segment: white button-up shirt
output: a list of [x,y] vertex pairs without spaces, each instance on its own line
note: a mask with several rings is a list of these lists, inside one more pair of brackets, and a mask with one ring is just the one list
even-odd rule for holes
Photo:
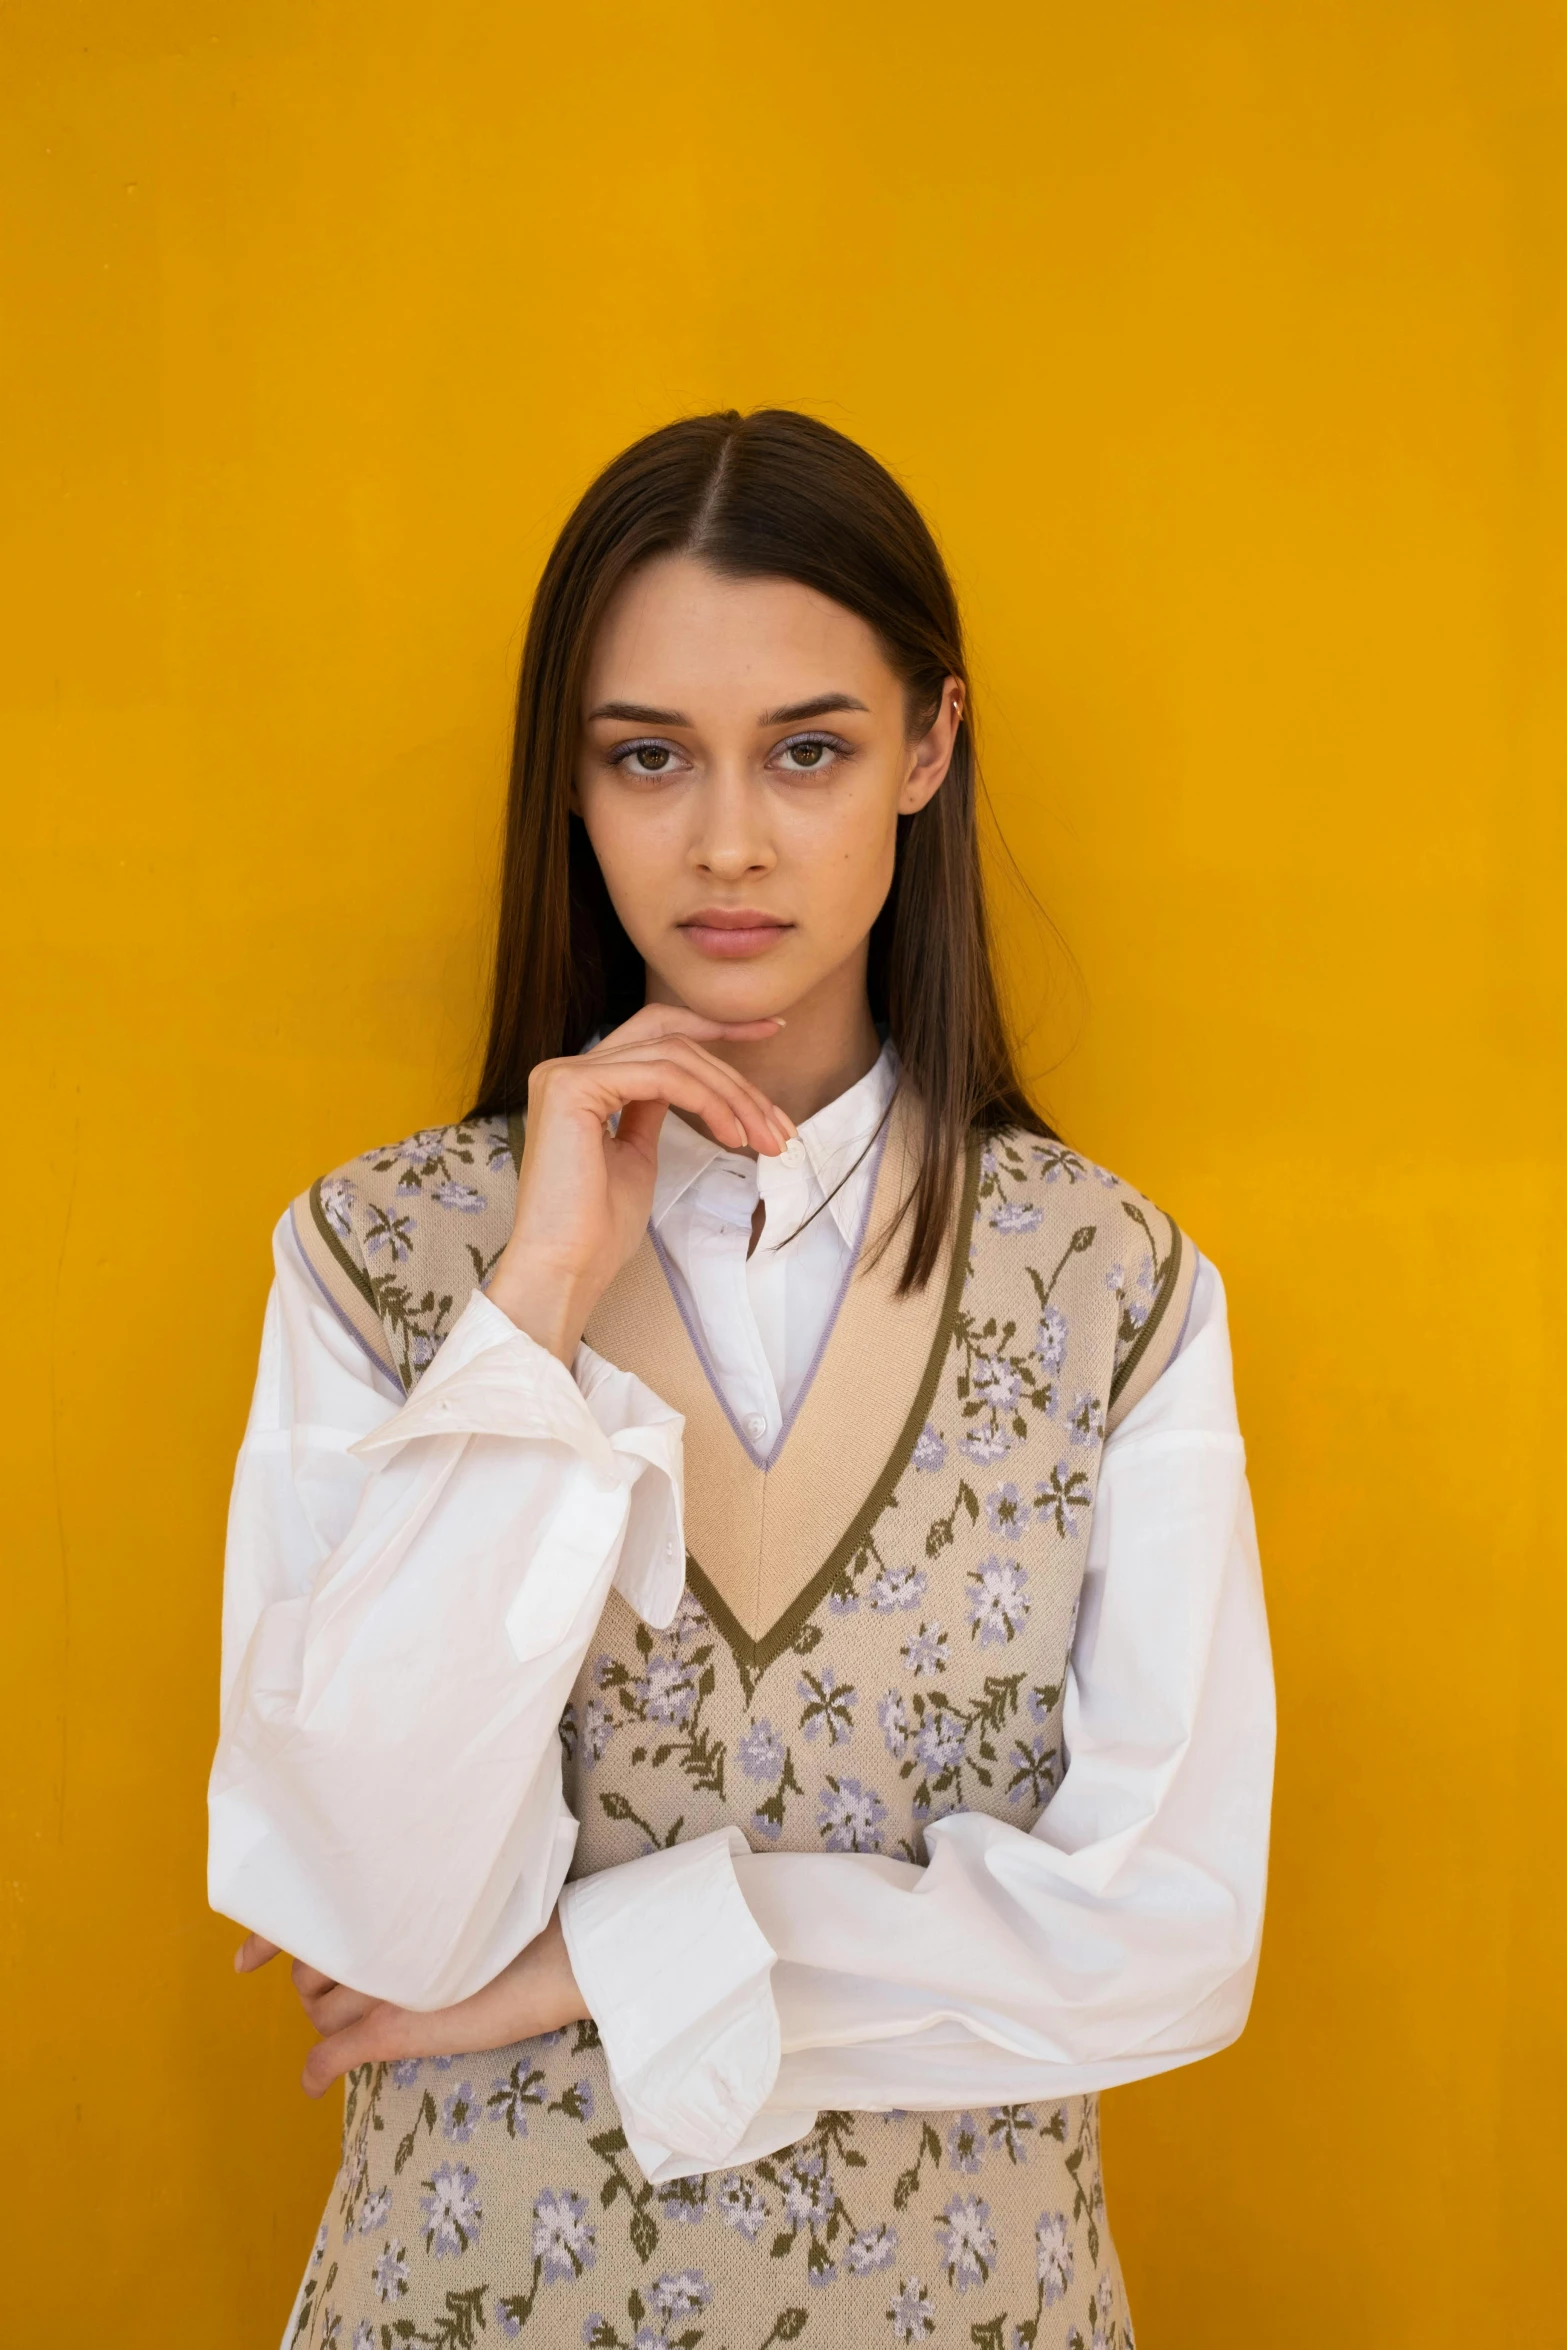
[[[732,1422],[758,1459],[769,1457],[783,1436],[820,1353],[864,1232],[896,1079],[896,1059],[888,1046],[864,1078],[806,1122],[780,1156],[751,1158],[724,1149],[675,1116],[667,1119],[661,1137],[651,1225],[677,1301]],[[758,1203],[765,1219],[754,1251],[750,1241]]]
[[[1190,2061],[1227,2044],[1245,2022],[1260,1940],[1274,1727],[1267,1630],[1233,1394],[1222,1285],[1201,1263],[1179,1354],[1107,1440],[1064,1702],[1066,1775],[1033,1830],[962,1812],[931,1825],[929,1869],[866,1854],[752,1853],[734,1827],[565,1884],[578,1826],[564,1801],[557,1725],[612,1584],[655,1626],[672,1620],[684,1582],[679,1419],[644,1384],[582,1348],[571,1374],[477,1293],[409,1398],[351,1337],[311,1275],[283,1219],[254,1402],[236,1473],[225,1582],[222,1728],[211,1788],[210,1894],[215,1907],[347,1983],[417,2008],[444,2006],[483,1986],[559,1911],[580,1985],[600,2029],[628,2143],[657,2181],[757,2158],[804,2135],[819,2108],[943,2108],[1075,2095]],[[859,1239],[893,1067],[888,1058],[808,1125],[788,1164],[735,1160],[669,1117],[661,1137],[654,1234],[719,1390],[758,1453],[775,1445],[825,1332]],[[761,1247],[745,1255],[756,1200],[767,1209]]]

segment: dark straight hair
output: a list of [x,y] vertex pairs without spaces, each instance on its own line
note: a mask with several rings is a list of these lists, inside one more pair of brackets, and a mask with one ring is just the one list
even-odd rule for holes
[[[490,1033],[474,1116],[520,1110],[534,1064],[580,1050],[595,1031],[626,1019],[644,1000],[645,968],[617,917],[581,820],[570,812],[585,676],[597,628],[615,591],[635,567],[662,553],[688,553],[728,576],[792,578],[866,620],[906,689],[911,735],[934,723],[946,675],[967,680],[957,600],[934,540],[912,501],[887,471],[855,442],[808,415],[777,409],[678,420],[636,442],[607,466],[582,497],[554,545],[534,601],[522,658],[507,816]],[[972,698],[969,694],[948,776],[924,809],[898,820],[894,880],[868,942],[871,1012],[890,1032],[906,1086],[923,1111],[923,1164],[907,1208],[909,1234],[900,1287],[921,1287],[939,1262],[967,1138],[1014,1125],[1051,1135],[1018,1079],[996,987],[980,863]]]

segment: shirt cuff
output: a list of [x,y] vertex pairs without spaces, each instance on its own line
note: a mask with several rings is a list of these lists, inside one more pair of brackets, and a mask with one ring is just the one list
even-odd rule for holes
[[780,2058],[779,2025],[770,1982],[775,1952],[755,1922],[739,1887],[734,1861],[749,1849],[740,1830],[731,1827],[580,1879],[563,1890],[558,1912],[577,1981],[600,2033],[627,2143],[645,2176],[656,2181],[710,2171],[733,2160],[774,2085]]
[[494,1437],[559,1445],[586,1463],[600,1489],[630,1488],[630,1509],[614,1585],[647,1623],[661,1629],[673,1621],[684,1587],[683,1490],[683,1418],[639,1380],[581,1346],[571,1372],[477,1290],[404,1404],[391,1417],[347,1449],[377,1468],[414,1440],[434,1438]]

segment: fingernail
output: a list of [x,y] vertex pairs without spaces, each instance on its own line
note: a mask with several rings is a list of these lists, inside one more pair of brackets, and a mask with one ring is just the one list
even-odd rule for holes
[[233,1964],[235,1972],[243,1971],[244,1946],[240,1946],[234,1953]]

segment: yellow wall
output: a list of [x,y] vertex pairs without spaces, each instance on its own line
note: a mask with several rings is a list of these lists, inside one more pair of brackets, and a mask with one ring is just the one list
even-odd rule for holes
[[11,0],[0,16],[6,499],[0,647],[5,965],[17,1008],[7,1092],[5,1750],[6,2341],[141,2349],[271,2342],[332,2170],[333,2119],[292,2087],[304,2036],[281,1979],[238,1986],[202,1895],[203,1778],[213,1730],[220,1536],[279,1208],[324,1165],[459,1106],[472,1057],[509,693],[529,585],[575,490],[629,436],[681,410],[786,400],[840,423],[893,463],[937,522],[968,603],[994,792],[1009,839],[1077,956],[1030,1048],[1067,1130],[1170,1205],[1228,1276],[1280,1668],[1283,1739],[1272,1916],[1254,2025],[1236,2052],[1109,2101],[1110,2188],[1146,2350],[1567,2341],[1549,2238],[1560,2184],[1564,1617],[1553,1402],[1562,1357],[1561,836],[1567,49],[1560,9],[1523,0],[898,0],[557,0]]

